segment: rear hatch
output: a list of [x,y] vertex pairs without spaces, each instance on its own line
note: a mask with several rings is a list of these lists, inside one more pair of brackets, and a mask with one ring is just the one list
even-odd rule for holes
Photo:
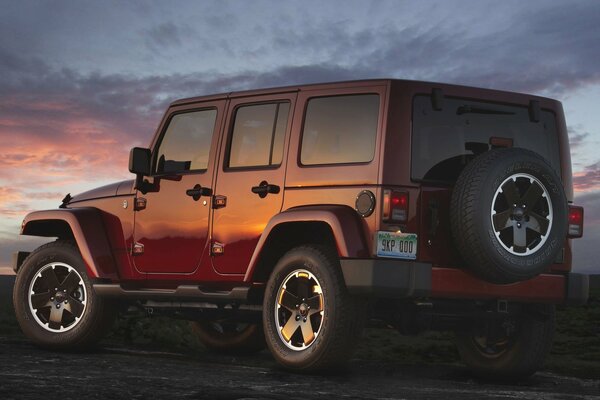
[[462,97],[445,96],[441,98],[433,93],[413,95],[412,103],[411,180],[421,185],[419,220],[419,259],[439,265],[456,266],[459,262],[452,241],[449,222],[449,208],[451,189],[464,167],[478,155],[495,147],[517,147],[531,150],[543,156],[560,177],[561,173],[559,138],[556,114],[548,109],[540,109],[539,103],[531,102],[529,106]]

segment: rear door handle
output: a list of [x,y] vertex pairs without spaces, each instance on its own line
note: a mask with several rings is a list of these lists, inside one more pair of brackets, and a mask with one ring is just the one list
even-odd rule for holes
[[259,185],[260,186],[256,186],[252,187],[251,191],[256,194],[258,194],[260,198],[266,197],[268,193],[277,194],[280,192],[280,188],[278,185],[270,184],[266,181],[262,181]]
[[201,196],[211,196],[213,191],[209,188],[203,188],[201,185],[197,184],[191,189],[186,190],[186,195],[190,196],[195,200],[193,201],[197,201],[199,200]]

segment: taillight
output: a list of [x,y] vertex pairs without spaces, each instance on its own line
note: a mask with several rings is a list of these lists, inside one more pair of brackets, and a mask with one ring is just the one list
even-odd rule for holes
[[577,238],[582,237],[583,231],[584,211],[583,207],[575,206],[569,206],[568,221],[568,238]]
[[387,189],[385,188],[383,196],[383,221],[404,223],[408,221],[409,199],[408,193]]

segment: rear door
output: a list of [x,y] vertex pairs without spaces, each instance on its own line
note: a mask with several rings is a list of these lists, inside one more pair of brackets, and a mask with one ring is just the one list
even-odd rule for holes
[[213,267],[220,274],[244,274],[260,237],[270,218],[280,212],[283,202],[288,142],[296,93],[279,94],[231,99],[227,116],[226,140],[221,148],[220,165],[216,180],[211,251]]

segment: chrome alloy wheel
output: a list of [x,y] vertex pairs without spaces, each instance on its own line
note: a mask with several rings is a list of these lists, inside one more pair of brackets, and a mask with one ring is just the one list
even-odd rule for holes
[[517,256],[527,256],[535,252],[545,243],[552,228],[553,216],[552,204],[547,189],[538,179],[531,175],[523,173],[511,175],[497,189],[492,202],[491,213],[491,222],[496,236],[501,245],[510,253]]
[[71,266],[63,263],[56,262],[45,265],[41,268],[31,281],[28,293],[28,302],[31,313],[38,324],[43,328],[51,332],[58,333],[67,331],[75,327],[80,321],[86,309],[87,292],[81,275]]
[[275,305],[275,319],[279,336],[283,343],[289,348],[295,351],[300,351],[304,350],[314,343],[321,330],[324,316],[324,302],[322,288],[316,277],[308,271],[303,269],[299,269],[290,273],[283,281],[279,288],[277,295],[277,301]]

